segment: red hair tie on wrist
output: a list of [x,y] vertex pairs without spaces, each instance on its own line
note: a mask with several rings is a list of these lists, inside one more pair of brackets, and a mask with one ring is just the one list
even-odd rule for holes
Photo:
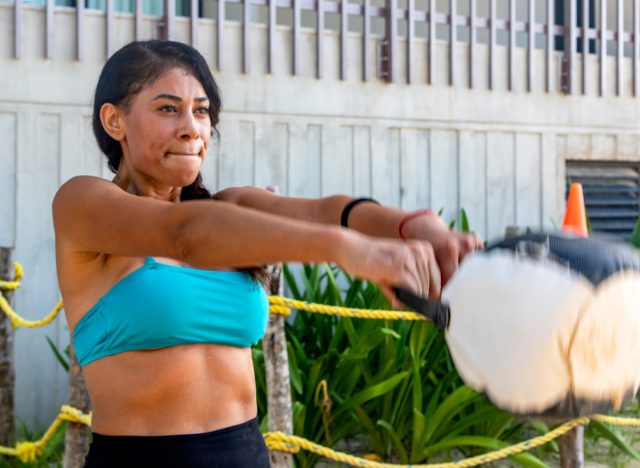
[[405,240],[407,238],[403,234],[403,229],[405,224],[410,221],[420,216],[433,213],[431,209],[425,209],[419,209],[405,215],[401,220],[398,226],[398,234],[401,239]]

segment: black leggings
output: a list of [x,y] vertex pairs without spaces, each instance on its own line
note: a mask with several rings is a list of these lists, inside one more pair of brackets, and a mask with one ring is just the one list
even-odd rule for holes
[[85,461],[85,468],[119,468],[123,467],[186,468],[270,468],[268,452],[256,418],[241,424],[205,433],[161,436],[113,436],[94,433],[88,454]]

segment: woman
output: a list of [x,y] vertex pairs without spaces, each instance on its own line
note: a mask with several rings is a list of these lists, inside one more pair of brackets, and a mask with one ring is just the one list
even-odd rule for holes
[[[352,275],[376,282],[389,293],[392,286],[401,285],[423,295],[439,296],[441,283],[446,281],[465,254],[481,245],[476,237],[451,234],[437,217],[427,212],[406,213],[365,200],[341,196],[313,200],[279,197],[255,188],[232,188],[211,196],[204,187],[199,173],[222,106],[218,90],[202,55],[187,45],[168,41],[133,42],[114,54],[105,65],[96,88],[93,116],[94,134],[116,177],[111,182],[88,176],[75,177],[60,188],[53,202],[58,277],[70,329],[93,407],[93,439],[85,466],[268,467],[268,455],[256,421],[256,395],[250,348],[264,332],[268,310],[265,292],[257,283],[258,265],[274,262],[336,262]],[[340,228],[340,217],[352,230]],[[400,236],[411,240],[386,239]]]

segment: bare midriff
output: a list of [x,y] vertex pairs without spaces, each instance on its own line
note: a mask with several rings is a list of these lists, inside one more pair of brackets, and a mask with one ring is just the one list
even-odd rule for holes
[[165,435],[202,433],[242,423],[255,417],[257,413],[255,381],[250,349],[211,344],[189,344],[158,349],[127,352],[102,358],[90,363],[83,368],[83,373],[93,407],[92,432],[108,435]]

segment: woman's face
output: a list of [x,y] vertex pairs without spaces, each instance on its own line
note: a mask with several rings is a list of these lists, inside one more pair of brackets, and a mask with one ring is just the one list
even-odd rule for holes
[[209,114],[209,100],[200,82],[194,77],[181,69],[173,69],[135,95],[121,116],[124,127],[122,143],[124,163],[129,171],[153,183],[177,187],[189,185],[196,177],[204,161],[211,133],[211,122]]

